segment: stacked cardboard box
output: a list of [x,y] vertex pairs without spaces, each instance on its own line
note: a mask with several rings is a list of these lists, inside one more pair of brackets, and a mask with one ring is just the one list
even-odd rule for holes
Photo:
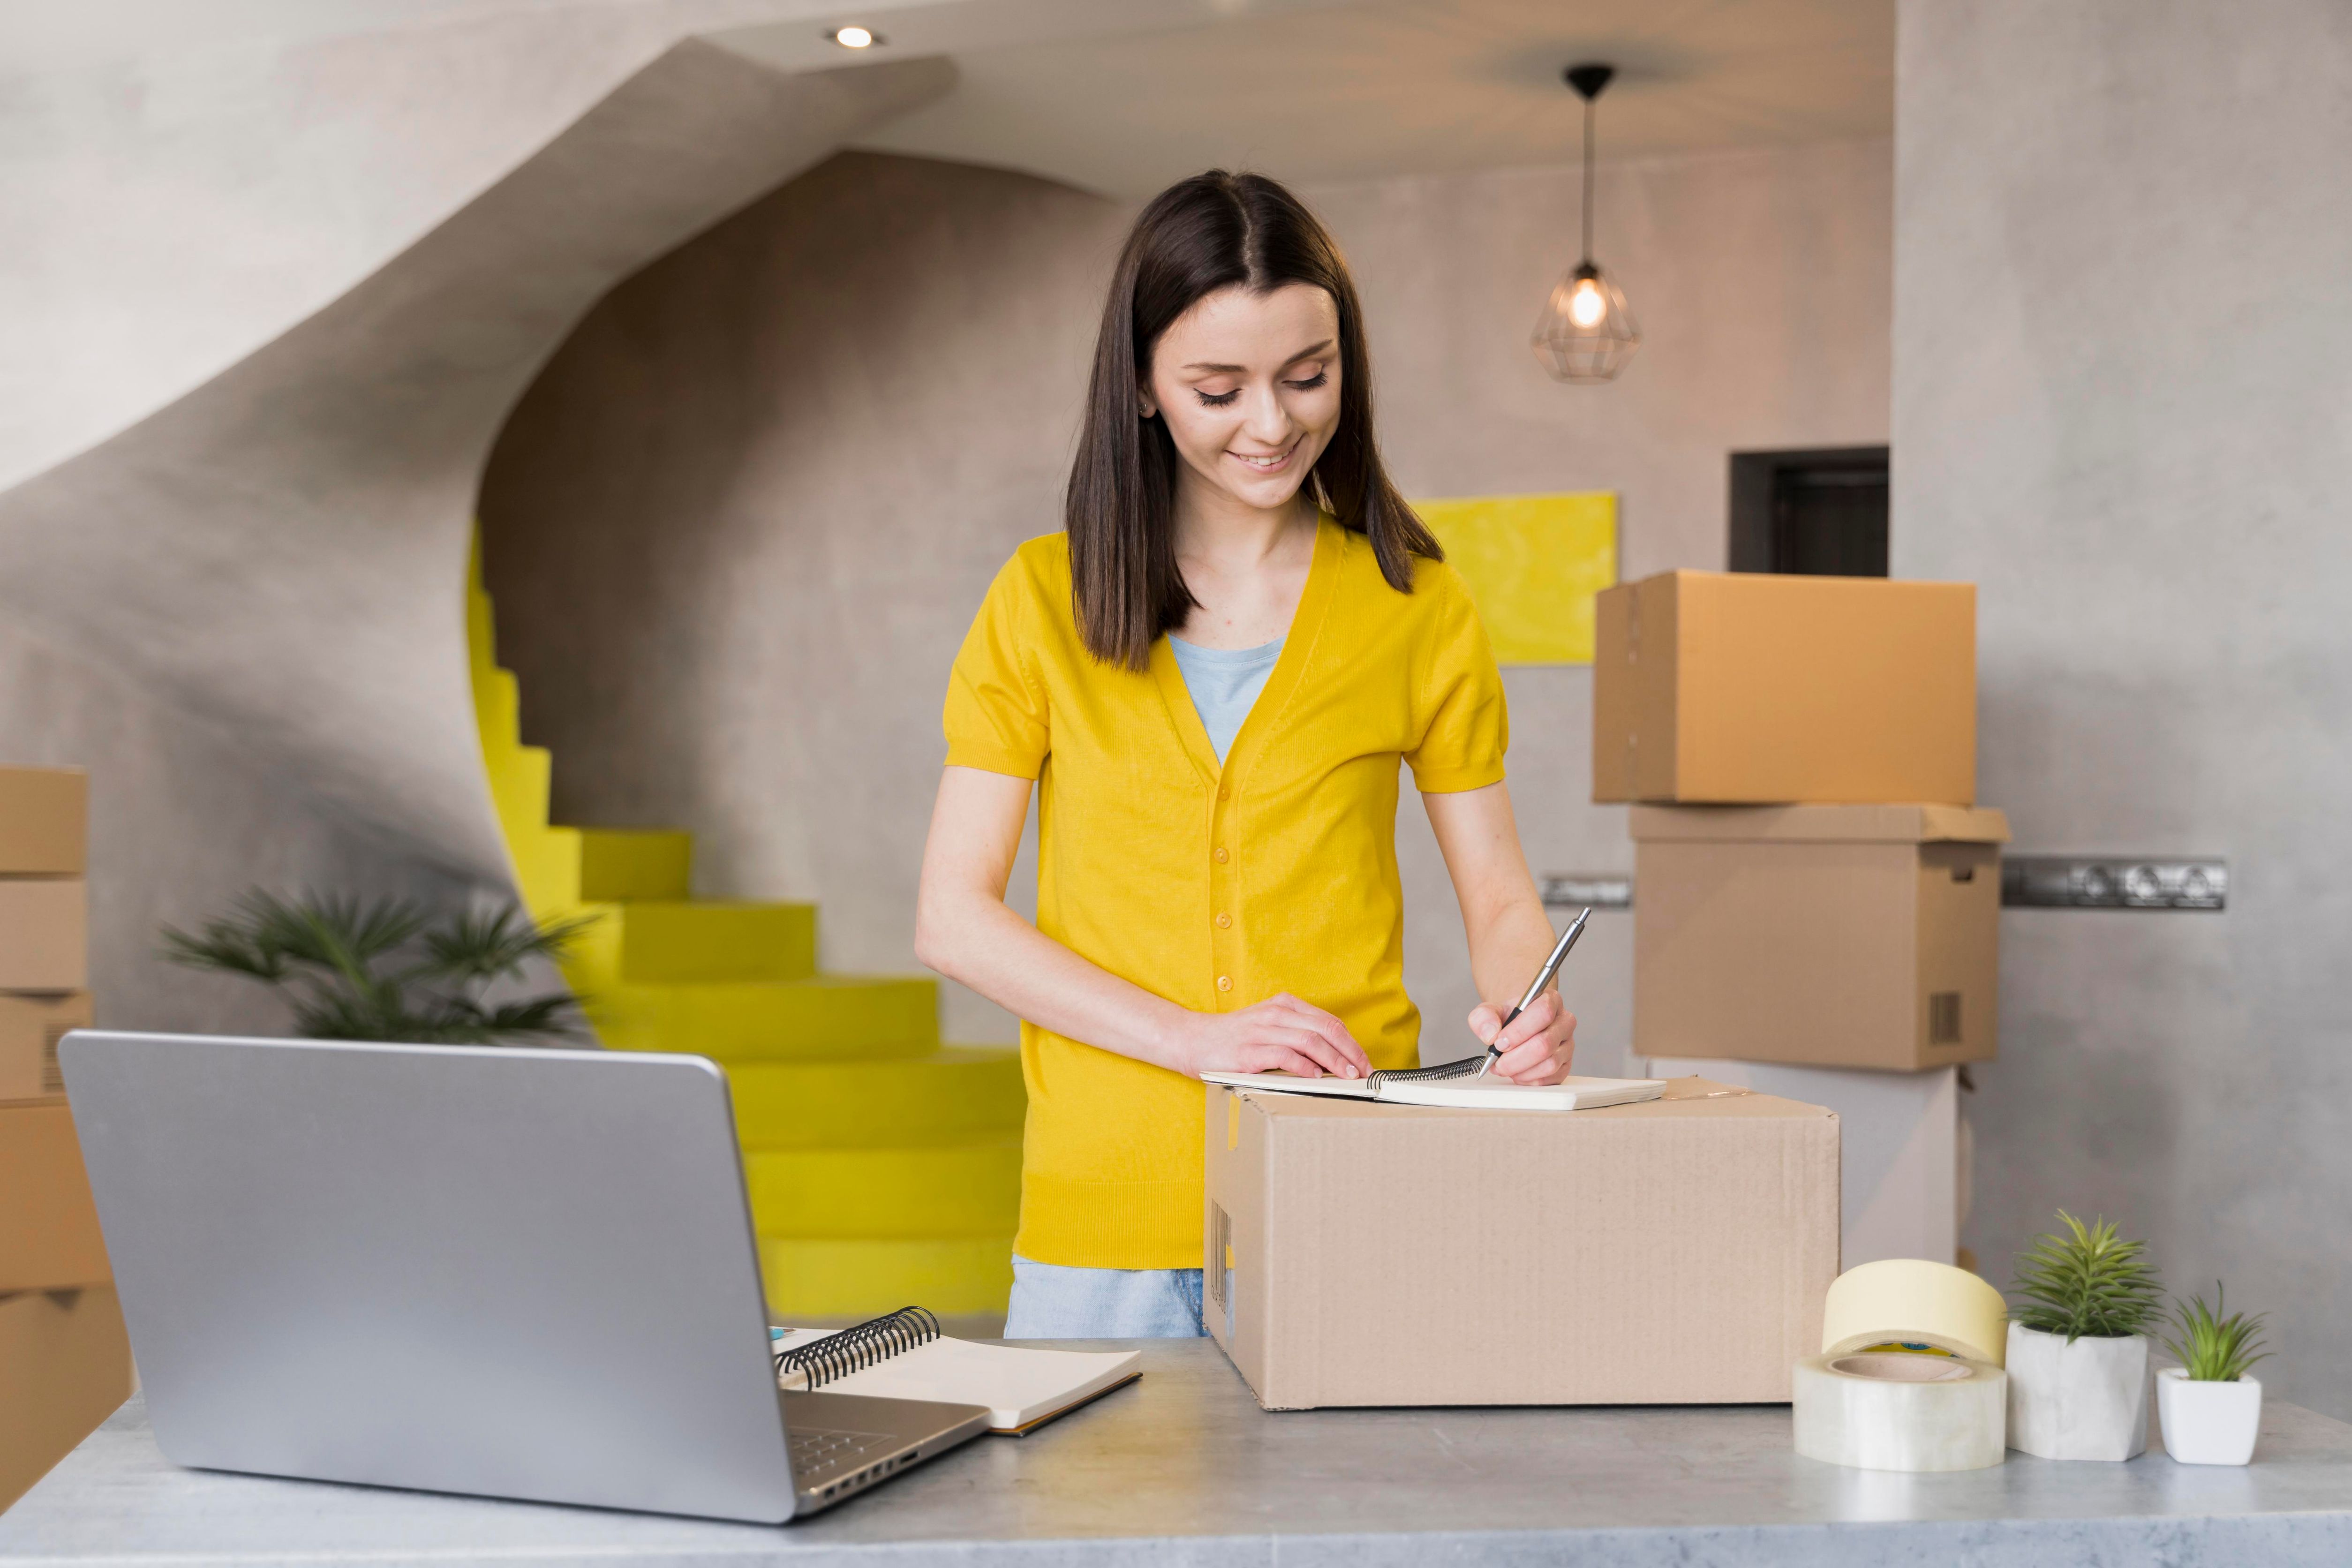
[[[1636,846],[1634,1050],[1654,1071],[1716,1071],[1710,1062],[1783,1064],[1754,1086],[1898,1121],[1906,1155],[1889,1169],[1918,1164],[1921,1138],[1942,1148],[1924,1162],[1949,1172],[1959,1142],[1949,1069],[1996,1054],[2000,847],[2009,836],[2002,813],[1975,805],[1975,595],[1973,584],[1677,571],[1606,590],[1598,602],[1593,798],[1634,804],[1628,823]],[[1910,1226],[1909,1255],[1950,1256],[1953,1205]],[[1885,1222],[1886,1195],[1848,1183],[1848,1267],[1859,1217],[1875,1211],[1877,1235],[1904,1234]],[[1915,1104],[1889,1110],[1903,1086],[1853,1080],[1854,1071],[1915,1075]]]
[[1992,1057],[1997,1041],[1998,847],[2009,836],[2000,812],[1974,808],[1975,700],[1973,584],[1677,571],[1607,590],[1598,599],[1593,798],[1638,803],[1629,820],[1636,846],[1636,1052],[1910,1071]]
[[0,766],[0,1103],[63,1096],[63,1085],[57,1069],[56,1044],[66,1031],[89,1024],[86,856],[88,781],[79,770]]
[[56,1058],[57,1041],[68,1029],[89,1023],[85,866],[87,781],[78,770],[0,768],[0,1508],[13,1501],[128,1396],[133,1384],[129,1347]]

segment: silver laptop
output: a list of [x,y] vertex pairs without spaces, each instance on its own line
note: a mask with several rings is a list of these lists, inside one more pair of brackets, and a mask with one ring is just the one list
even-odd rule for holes
[[713,1062],[693,1056],[193,1037],[82,1031],[66,1036],[58,1055],[157,1440],[167,1458],[190,1467],[768,1522],[824,1507],[982,1433],[984,1407],[779,1390],[726,1080]]

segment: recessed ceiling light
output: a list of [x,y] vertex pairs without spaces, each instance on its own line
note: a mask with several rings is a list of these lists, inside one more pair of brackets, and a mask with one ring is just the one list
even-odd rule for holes
[[862,49],[884,43],[884,39],[867,28],[853,25],[841,27],[826,35],[831,40],[843,47],[854,49]]

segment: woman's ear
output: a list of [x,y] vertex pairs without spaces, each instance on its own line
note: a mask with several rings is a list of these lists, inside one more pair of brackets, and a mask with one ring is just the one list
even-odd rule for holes
[[1138,387],[1138,402],[1139,417],[1148,420],[1157,416],[1159,411],[1156,402],[1147,388]]

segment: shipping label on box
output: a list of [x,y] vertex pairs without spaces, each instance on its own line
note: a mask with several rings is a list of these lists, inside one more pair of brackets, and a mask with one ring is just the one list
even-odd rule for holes
[[79,877],[86,869],[87,811],[87,777],[81,769],[0,766],[0,876],[45,875]]
[[62,1100],[0,1104],[0,1291],[58,1289],[109,1282],[111,1273],[70,1112]]
[[1966,584],[1680,571],[1612,586],[1597,598],[1592,795],[1598,802],[1779,803],[1972,802],[1976,766],[1975,586]]
[[56,1049],[65,1032],[90,1026],[92,1019],[90,994],[79,991],[58,994],[0,994],[0,1102],[63,1097],[64,1088]]
[[1910,1071],[1993,1058],[1999,1043],[2000,847],[2009,831],[1999,810],[1936,805],[1729,807],[1641,805],[1628,818],[1636,845],[1634,1048],[1637,1055]]
[[1561,1113],[1436,1110],[1209,1088],[1203,1318],[1265,1407],[1785,1402],[1795,1360],[1817,1350],[1823,1297],[1839,1267],[1839,1123],[1824,1109],[1684,1079],[1658,1101]]
[[87,885],[79,877],[0,877],[0,992],[61,993],[83,990],[88,984]]

